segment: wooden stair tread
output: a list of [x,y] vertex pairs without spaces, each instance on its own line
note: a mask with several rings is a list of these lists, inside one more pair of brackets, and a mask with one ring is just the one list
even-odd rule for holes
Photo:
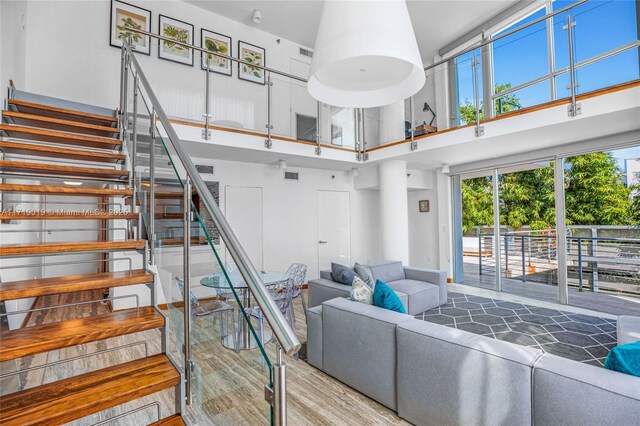
[[27,172],[44,174],[49,175],[58,175],[71,176],[80,178],[84,177],[89,178],[93,177],[100,178],[123,179],[128,177],[129,173],[127,170],[119,170],[102,168],[88,167],[82,167],[74,165],[70,165],[30,162],[25,161],[0,160],[0,171],[11,172]]
[[97,124],[107,126],[117,123],[117,118],[114,117],[68,109],[60,107],[14,99],[8,99],[7,101],[9,105],[13,105],[19,112],[27,113],[56,118],[63,118],[84,122],[84,123]]
[[119,132],[119,128],[89,123],[85,123],[77,121],[45,116],[34,114],[6,110],[1,113],[5,117],[9,117],[16,124],[26,126],[30,126],[85,134],[92,135],[112,137],[114,134]]
[[122,142],[118,139],[99,136],[87,135],[69,132],[16,125],[14,124],[0,123],[0,131],[4,131],[10,137],[49,142],[70,145],[78,145],[90,147],[94,147],[108,149],[114,149],[121,146]]
[[153,274],[143,269],[123,271],[76,275],[37,279],[6,282],[0,283],[0,301],[42,296],[115,287],[140,284],[152,283],[154,279]]
[[5,256],[14,256],[27,255],[73,253],[92,251],[116,251],[137,250],[145,248],[145,240],[126,240],[124,241],[98,241],[72,242],[36,243],[0,245],[0,257]]
[[137,332],[164,327],[164,317],[153,306],[129,309],[81,318],[32,326],[4,332],[0,332],[0,340],[2,344],[0,348],[0,362],[11,360],[41,353]]
[[109,163],[121,163],[125,161],[126,155],[113,152],[102,152],[78,149],[68,148],[60,146],[55,146],[41,145],[11,141],[0,141],[0,150],[6,153],[47,157],[98,162]]
[[180,415],[181,414],[175,414],[171,416],[150,424],[149,426],[183,426],[186,424]]
[[25,193],[49,195],[90,196],[100,197],[105,196],[130,197],[133,195],[133,191],[125,189],[97,188],[62,186],[36,185],[12,184],[0,183],[0,192]]
[[50,383],[4,396],[0,398],[0,423],[4,426],[59,425],[157,392],[178,385],[180,381],[180,375],[165,355],[159,354]]
[[83,220],[112,220],[123,219],[127,220],[138,219],[138,214],[130,212],[114,213],[99,211],[92,211],[87,213],[81,212],[74,213],[58,212],[46,212],[36,211],[33,213],[27,213],[8,211],[0,212],[0,220]]

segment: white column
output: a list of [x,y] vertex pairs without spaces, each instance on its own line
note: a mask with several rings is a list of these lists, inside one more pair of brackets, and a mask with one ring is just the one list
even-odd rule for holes
[[402,160],[392,160],[380,164],[380,202],[382,237],[382,252],[385,260],[401,260],[405,266],[409,264],[408,212],[407,195],[407,173],[406,162]]

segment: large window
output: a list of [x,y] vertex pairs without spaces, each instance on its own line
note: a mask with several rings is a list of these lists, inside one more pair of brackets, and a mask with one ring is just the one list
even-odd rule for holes
[[[457,108],[457,125],[475,122],[475,111],[474,56],[479,64],[475,66],[479,80],[478,86],[481,120],[485,115],[483,100],[493,99],[494,110],[486,112],[497,115],[571,96],[569,65],[569,38],[567,22],[570,14],[572,22],[573,55],[575,67],[575,94],[581,94],[639,79],[640,69],[638,37],[640,20],[637,1],[609,0],[590,0],[552,17],[533,23],[544,16],[572,5],[575,1],[556,0],[550,2],[521,19],[496,32],[492,36],[496,41],[488,46],[489,54],[481,55],[481,48],[455,59],[456,85],[452,97]],[[480,60],[491,60],[490,67],[481,67]],[[518,30],[512,34],[504,35],[514,30]]]

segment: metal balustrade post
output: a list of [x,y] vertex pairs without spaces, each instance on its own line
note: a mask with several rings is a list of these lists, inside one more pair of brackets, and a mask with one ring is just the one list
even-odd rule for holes
[[362,160],[363,161],[367,161],[368,159],[368,155],[366,145],[366,127],[365,112],[364,108],[360,108],[361,115],[361,125],[362,131],[361,138]]
[[505,249],[505,272],[508,271],[509,267],[508,265],[509,263],[509,255],[508,238],[508,234],[505,234],[505,245],[504,243]]
[[482,235],[480,231],[481,230],[478,230],[478,234],[479,256],[479,275],[482,275]]
[[522,272],[522,281],[526,283],[526,262],[525,241],[525,237],[524,234],[521,238],[521,242]]
[[322,125],[321,116],[321,104],[318,100],[317,103],[317,111],[316,134],[316,141],[315,154],[319,156],[321,155],[321,142],[322,136],[321,129]]
[[417,148],[417,141],[415,141],[415,107],[414,98],[413,95],[410,99],[410,119],[411,123],[410,130],[410,136],[411,140],[410,149],[411,151],[415,151]]
[[286,370],[286,364],[283,360],[282,353],[282,349],[279,344],[276,344],[276,361],[272,368],[273,372],[273,417],[275,426],[287,426],[287,407]]
[[205,74],[205,89],[204,93],[205,99],[205,113],[203,114],[204,118],[204,129],[202,133],[202,138],[205,140],[210,140],[211,137],[211,133],[209,129],[211,116],[210,109],[210,57],[207,53],[206,58],[206,66],[207,68]]
[[267,130],[267,139],[265,139],[265,148],[270,149],[272,148],[272,140],[271,135],[273,127],[272,122],[271,114],[272,94],[272,87],[273,85],[271,77],[271,73],[267,72],[267,79],[266,83],[267,87],[267,123],[265,126]]
[[598,239],[598,228],[592,228],[591,252],[590,254],[593,259],[592,266],[592,292],[598,291],[598,283],[599,279],[598,262],[597,243]]
[[150,239],[149,262],[151,265],[155,265],[155,245],[156,241],[155,226],[155,209],[156,205],[155,200],[155,161],[156,127],[156,118],[155,109],[152,108],[150,120],[150,166],[149,170],[150,176],[150,184],[148,201],[149,203],[149,234]]
[[579,291],[583,291],[583,278],[582,259],[582,246],[581,241],[583,240],[579,237],[577,237],[578,241],[578,275],[579,287]]
[[479,137],[484,135],[484,127],[480,125],[480,112],[479,89],[479,84],[478,67],[479,63],[477,59],[477,55],[475,51],[474,53],[472,67],[474,82],[474,93],[476,112],[476,117],[475,136]]
[[133,99],[133,107],[132,130],[131,157],[130,155],[131,173],[131,177],[133,184],[131,189],[133,189],[132,206],[132,211],[136,211],[137,192],[135,187],[136,179],[137,153],[137,127],[138,105],[139,88],[138,85],[138,75],[136,71],[134,76]]
[[568,107],[568,114],[571,118],[581,114],[581,105],[577,104],[576,99],[576,89],[577,85],[575,79],[575,58],[574,51],[573,28],[577,24],[572,19],[571,13],[567,12],[567,24],[562,29],[567,31],[568,42],[569,62],[570,89],[571,93],[571,103]]
[[191,320],[191,309],[190,296],[191,292],[190,277],[190,249],[191,237],[190,233],[191,225],[191,182],[188,174],[185,179],[183,198],[183,282],[184,295],[183,293],[184,313],[184,344],[185,388],[186,404],[191,406],[192,400],[192,395],[191,384],[193,368],[193,364],[191,358],[191,344],[190,340]]

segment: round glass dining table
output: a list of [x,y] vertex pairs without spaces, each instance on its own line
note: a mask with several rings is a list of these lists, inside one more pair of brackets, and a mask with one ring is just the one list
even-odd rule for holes
[[[238,333],[236,337],[236,348],[233,344],[233,336],[228,336],[224,338],[223,345],[229,349],[244,350],[257,348],[258,344],[243,314],[239,311],[238,316]],[[241,298],[244,309],[251,307],[251,301],[250,292],[246,283],[237,269],[225,265],[225,269],[234,289],[239,291],[238,296]],[[219,293],[232,293],[231,288],[222,270],[211,275],[207,275],[200,280],[201,285],[207,287],[216,289]],[[263,282],[268,289],[286,283],[289,278],[285,273],[273,271],[259,271],[261,277]],[[272,339],[272,333],[265,328],[263,346]]]

